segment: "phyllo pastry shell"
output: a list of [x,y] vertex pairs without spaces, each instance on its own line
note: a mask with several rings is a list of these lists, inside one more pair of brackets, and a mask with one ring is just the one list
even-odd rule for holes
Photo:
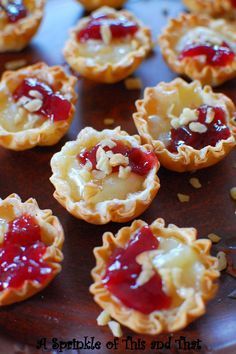
[[1,0],[0,5],[0,52],[15,51],[19,51],[26,47],[32,38],[36,33],[41,22],[43,15],[45,0],[15,0],[11,1],[7,0]]
[[110,231],[103,234],[103,245],[94,249],[94,253],[96,260],[96,267],[91,271],[94,282],[90,288],[90,292],[94,295],[94,300],[114,319],[137,333],[155,335],[165,332],[173,332],[184,328],[191,322],[206,312],[205,303],[214,296],[217,288],[216,280],[219,276],[218,265],[218,260],[210,255],[211,241],[207,239],[196,239],[197,231],[193,228],[179,228],[173,224],[166,227],[163,219],[156,219],[149,227],[143,220],[135,220],[130,227],[124,227],[114,236]]
[[0,84],[0,145],[6,148],[14,150],[24,150],[29,149],[37,145],[51,145],[56,144],[67,131],[72,121],[75,110],[76,95],[75,90],[76,78],[66,74],[62,67],[58,66],[50,67],[43,63],[39,63],[34,65],[26,67],[17,71],[6,71],[3,75]]
[[107,6],[115,8],[119,8],[127,1],[125,0],[76,0],[78,1],[89,11],[94,10],[102,6]]
[[212,86],[216,86],[232,78],[236,77],[236,36],[235,23],[227,21],[223,19],[215,20],[203,15],[186,14],[182,14],[179,18],[171,20],[159,38],[159,42],[163,56],[166,61],[172,70],[180,74],[186,75],[192,79],[197,79],[203,84],[208,84]]
[[183,0],[183,2],[189,10],[196,13],[201,14],[203,13],[213,17],[223,17],[236,18],[236,1],[234,0]]
[[60,262],[64,259],[61,251],[64,240],[64,233],[61,225],[57,217],[53,216],[51,210],[40,210],[35,199],[30,198],[26,202],[22,202],[18,195],[13,194],[2,200],[0,197],[0,296],[0,306],[7,305],[24,300],[45,288],[61,270]]
[[136,70],[151,49],[151,37],[150,30],[143,25],[133,14],[125,10],[117,11],[108,7],[103,7],[94,12],[88,17],[81,19],[78,24],[72,31],[64,49],[64,55],[71,68],[86,78],[100,82],[109,83],[113,83],[122,80]]
[[104,224],[110,221],[119,222],[125,222],[130,220],[141,214],[149,205],[155,196],[160,186],[158,178],[156,174],[159,168],[159,163],[150,146],[146,145],[140,145],[140,138],[137,136],[131,136],[117,128],[113,130],[109,130],[97,131],[92,128],[88,127],[81,131],[75,141],[67,142],[60,152],[55,154],[51,161],[51,165],[53,174],[50,179],[55,188],[54,197],[73,215],[90,223],[97,224]]
[[214,93],[209,86],[202,87],[199,81],[188,83],[179,78],[169,83],[160,82],[156,87],[146,88],[143,99],[136,101],[137,112],[133,116],[137,128],[143,142],[151,144],[161,164],[168,169],[180,172],[196,170],[210,166],[218,162],[226,156],[235,145],[236,139],[235,107],[233,103],[229,98],[222,94]]

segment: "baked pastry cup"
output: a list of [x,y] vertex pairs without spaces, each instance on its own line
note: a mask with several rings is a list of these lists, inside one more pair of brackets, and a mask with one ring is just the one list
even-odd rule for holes
[[135,220],[130,227],[122,227],[115,236],[110,232],[103,233],[103,245],[94,249],[94,253],[96,260],[96,267],[91,271],[94,281],[89,290],[94,296],[94,300],[114,319],[138,333],[155,335],[165,332],[173,332],[184,328],[191,322],[206,312],[205,303],[214,296],[217,289],[216,279],[219,277],[218,264],[217,258],[210,256],[211,241],[207,239],[196,239],[197,231],[193,228],[179,228],[174,225],[165,226],[165,220],[158,218],[149,227],[143,220]]
[[213,165],[218,162],[226,156],[236,144],[236,138],[235,107],[232,101],[225,95],[213,92],[210,86],[202,87],[199,81],[188,83],[178,78],[169,83],[160,82],[156,87],[146,88],[143,99],[136,101],[137,112],[133,116],[135,124],[143,142],[151,144],[161,164],[168,169],[180,172],[197,170],[203,168]]
[[92,224],[104,224],[111,221],[118,222],[126,222],[141,214],[150,204],[160,187],[159,180],[156,174],[159,168],[159,163],[150,146],[146,145],[141,146],[139,136],[129,136],[126,132],[121,131],[119,127],[113,130],[109,130],[97,131],[92,128],[88,127],[80,131],[76,141],[67,142],[60,152],[56,153],[51,160],[51,165],[53,174],[50,179],[55,188],[54,196],[60,204],[66,208],[69,213]]
[[219,0],[183,0],[183,2],[189,10],[193,12],[198,14],[202,14],[203,13],[213,17],[223,17],[236,18],[236,4],[235,0],[223,0],[225,1]]
[[122,7],[126,0],[76,0],[78,1],[84,6],[86,10],[91,11],[97,9],[102,6],[108,6],[114,8],[118,8]]
[[51,210],[41,210],[38,205],[35,199],[30,198],[23,203],[17,194],[11,194],[5,199],[0,199],[0,302],[0,306],[7,305],[27,299],[47,286],[60,271],[61,267],[60,263],[63,259],[63,255],[61,251],[64,240],[64,234],[63,229],[57,217],[53,216]]
[[56,144],[67,131],[72,121],[75,110],[75,104],[77,97],[75,91],[76,78],[66,74],[62,67],[58,66],[50,67],[43,63],[39,63],[24,68],[17,71],[6,71],[3,75],[0,84],[0,146],[14,150],[24,150],[29,149],[37,145],[43,146]]
[[235,23],[227,21],[223,19],[215,20],[203,15],[187,14],[182,14],[179,18],[171,20],[159,38],[159,42],[163,56],[165,60],[172,70],[180,74],[186,75],[192,79],[197,79],[203,84],[207,84],[213,86],[217,86],[230,79],[236,77],[236,36]]
[[109,7],[103,7],[98,10],[93,12],[89,17],[86,17],[79,21],[76,27],[71,31],[70,36],[64,48],[64,55],[66,60],[74,71],[89,79],[100,82],[107,83],[113,83],[124,79],[136,70],[151,49],[151,34],[149,29],[145,27],[134,15],[125,10],[117,11]]
[[14,0],[10,1],[6,0],[2,0],[0,8],[0,53],[11,51],[19,51],[25,48],[31,40],[36,33],[42,20],[45,2],[45,0]]

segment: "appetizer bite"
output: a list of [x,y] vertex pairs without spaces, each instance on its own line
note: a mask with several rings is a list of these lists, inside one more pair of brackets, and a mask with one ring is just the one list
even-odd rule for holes
[[196,239],[197,231],[193,228],[179,228],[173,224],[166,227],[163,219],[156,219],[150,226],[141,220],[135,220],[130,227],[123,227],[115,236],[107,231],[103,236],[103,245],[94,249],[94,253],[96,260],[96,267],[91,271],[94,282],[90,288],[90,292],[94,295],[94,300],[114,319],[137,333],[155,335],[165,332],[173,332],[184,328],[191,322],[206,312],[206,302],[214,296],[217,288],[216,281],[219,275],[217,258],[210,256],[211,241],[207,239]]
[[36,33],[41,22],[43,15],[45,0],[0,0],[0,52],[15,51],[19,51],[26,47],[32,38]]
[[0,298],[0,306],[7,305],[24,300],[45,288],[61,270],[60,262],[64,259],[61,250],[64,240],[64,235],[62,227],[57,217],[53,216],[51,210],[40,210],[35,199],[29,199],[23,203],[18,195],[13,194],[2,200],[0,197]]
[[183,0],[183,2],[189,10],[195,13],[201,14],[203,13],[213,17],[223,17],[236,18],[236,0]]
[[159,83],[156,87],[150,88],[146,88],[143,99],[136,101],[137,112],[133,116],[135,124],[143,142],[151,144],[161,164],[168,169],[180,172],[187,171],[193,171],[210,166],[218,162],[226,156],[236,144],[236,136],[235,107],[232,101],[226,96],[222,94],[214,93],[209,86],[202,87],[198,81],[188,83],[178,78],[169,83]]
[[192,79],[197,79],[203,84],[207,84],[213,86],[217,86],[230,79],[236,77],[236,27],[234,22],[229,22],[223,19],[215,20],[203,15],[182,14],[179,18],[171,20],[159,38],[159,42],[164,58],[172,70],[180,74],[186,75]]
[[3,75],[0,84],[0,146],[14,150],[24,150],[29,149],[37,145],[52,145],[57,143],[68,130],[72,121],[75,110],[74,105],[77,97],[75,91],[76,78],[66,74],[62,67],[58,66],[50,67],[43,63],[39,63],[34,65],[26,67],[17,71],[6,71]]
[[115,8],[119,8],[127,1],[125,0],[76,0],[79,1],[85,8],[85,9],[89,11],[94,10],[102,6],[107,6]]
[[73,215],[90,223],[97,224],[104,224],[110,221],[121,222],[125,222],[130,220],[141,214],[149,205],[155,196],[160,186],[158,178],[156,174],[159,168],[159,163],[150,146],[140,144],[140,138],[137,136],[131,136],[117,128],[113,130],[109,130],[97,131],[92,128],[88,127],[81,131],[75,141],[67,142],[60,152],[55,154],[51,161],[51,165],[53,174],[50,179],[55,188],[54,197]]
[[121,80],[133,73],[143,60],[151,49],[151,37],[150,30],[144,26],[135,16],[126,10],[118,11],[108,7],[103,7],[94,12],[88,17],[83,18],[72,31],[64,49],[64,55],[68,63],[74,71],[89,79],[106,83],[113,83]]

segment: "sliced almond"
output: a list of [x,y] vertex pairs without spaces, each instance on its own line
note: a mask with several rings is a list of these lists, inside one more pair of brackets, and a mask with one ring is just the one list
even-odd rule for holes
[[35,99],[31,100],[24,104],[24,108],[30,112],[32,112],[30,113],[36,112],[41,108],[43,103],[42,100],[38,99]]
[[193,132],[201,133],[205,133],[207,131],[207,127],[203,124],[198,122],[191,122],[189,125],[189,129]]
[[108,325],[114,337],[122,337],[123,334],[122,331],[121,327],[119,323],[115,321],[110,321],[109,320]]
[[182,125],[186,125],[197,120],[198,118],[198,114],[196,110],[193,110],[189,108],[184,108],[179,118],[180,123],[181,127]]
[[116,144],[113,140],[109,139],[104,139],[100,144],[100,145],[102,148],[107,147],[112,148],[116,146]]
[[99,326],[103,326],[108,325],[108,324],[111,320],[111,318],[109,314],[106,310],[105,310],[101,312],[97,318],[97,323]]
[[43,100],[43,96],[39,91],[35,90],[30,90],[29,93],[30,96],[36,98],[41,99],[39,100]]
[[107,155],[106,154],[105,150],[100,146],[97,151],[96,154],[97,163],[96,166],[97,169],[104,172],[107,176],[108,175],[112,172],[112,168],[109,162],[109,159]]
[[207,111],[206,118],[205,122],[208,124],[212,123],[212,121],[213,121],[215,117],[215,113],[213,109],[212,108],[208,108]]
[[126,166],[129,164],[129,158],[119,153],[115,154],[113,154],[113,155],[110,159],[110,165],[113,167],[121,165]]
[[110,28],[111,27],[107,24],[103,24],[102,26],[101,24],[100,31],[102,39],[102,40],[106,45],[110,44],[110,43],[112,39],[112,34]]
[[129,166],[125,167],[121,166],[119,168],[119,172],[118,177],[122,179],[124,179],[128,178],[129,174],[130,176],[131,171],[131,167]]

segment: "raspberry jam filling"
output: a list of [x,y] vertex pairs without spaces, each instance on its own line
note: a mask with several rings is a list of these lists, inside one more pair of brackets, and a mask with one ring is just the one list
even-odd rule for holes
[[[104,147],[104,151],[111,151],[115,154],[121,154],[129,158],[129,164],[132,172],[143,176],[147,175],[150,171],[158,162],[157,158],[153,152],[144,152],[138,148],[130,148],[126,146],[122,143],[115,140],[116,146],[112,148]],[[84,149],[78,156],[79,162],[85,165],[88,160],[92,163],[92,169],[96,169],[97,160],[96,159],[96,153],[100,145],[99,143],[90,150]],[[116,172],[119,170],[119,166],[115,166],[117,167],[113,167],[112,172]]]
[[42,260],[42,256],[46,253],[47,246],[41,241],[40,228],[36,221],[32,216],[26,214],[8,223],[8,230],[4,236],[4,240],[0,248],[0,291],[10,288],[20,288],[26,280],[36,281],[42,284],[46,282],[52,275],[53,270],[46,262]]
[[36,98],[32,95],[32,91],[37,91],[41,97],[42,103],[41,108],[34,112],[34,113],[42,115],[51,120],[55,122],[64,120],[68,119],[71,108],[71,103],[66,99],[58,92],[55,93],[51,87],[43,82],[39,81],[35,78],[25,78],[22,82],[16,89],[13,95],[14,100],[17,101],[23,96],[27,97],[32,100]]
[[134,21],[130,20],[123,16],[117,17],[113,16],[111,15],[100,15],[97,17],[92,16],[89,22],[88,22],[86,27],[81,30],[77,34],[77,39],[82,42],[84,42],[90,39],[98,40],[102,40],[101,27],[104,26],[109,26],[110,31],[112,35],[112,38],[117,39],[123,38],[129,35],[132,36],[136,33],[138,29],[138,25]]
[[2,9],[7,15],[8,20],[10,23],[14,23],[23,18],[27,16],[27,10],[25,6],[24,5],[22,0],[15,0],[9,1],[6,5],[2,3],[2,1],[0,0],[0,10]]
[[201,44],[193,44],[188,46],[183,50],[179,56],[180,61],[181,60],[187,57],[195,57],[204,55],[206,58],[206,64],[213,66],[224,66],[228,65],[232,63],[235,57],[235,53],[234,52],[227,43],[223,42],[219,47],[219,45]]
[[[205,125],[207,129],[206,132],[202,133],[194,132],[190,129],[189,124],[176,129],[171,129],[170,136],[170,143],[167,147],[169,151],[174,153],[177,152],[177,148],[182,145],[187,145],[199,150],[209,145],[214,147],[220,140],[224,140],[229,138],[231,134],[229,129],[226,123],[226,115],[224,110],[220,107],[213,107],[205,105],[201,105],[197,110],[198,114],[198,118],[197,122]],[[211,123],[206,123],[208,109],[213,110],[214,114],[214,118]]]
[[231,0],[232,6],[236,8],[236,0]]
[[142,267],[136,261],[136,257],[140,254],[146,251],[156,250],[159,246],[159,242],[148,226],[145,226],[140,229],[131,239],[125,249],[121,248],[116,249],[110,258],[107,267],[103,280],[104,286],[126,306],[135,310],[139,311],[144,314],[149,314],[156,310],[168,309],[171,304],[171,298],[164,293],[162,289],[162,280],[159,274],[157,273],[151,277],[149,281],[140,286],[136,286],[136,281],[142,270]]

